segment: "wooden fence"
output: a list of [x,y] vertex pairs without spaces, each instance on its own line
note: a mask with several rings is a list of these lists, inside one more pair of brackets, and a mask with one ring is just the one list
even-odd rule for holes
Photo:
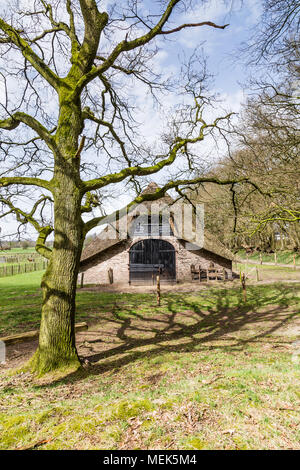
[[41,259],[39,260],[26,263],[22,263],[0,266],[0,277],[4,277],[11,276],[18,274],[22,274],[46,269],[48,261],[46,260]]

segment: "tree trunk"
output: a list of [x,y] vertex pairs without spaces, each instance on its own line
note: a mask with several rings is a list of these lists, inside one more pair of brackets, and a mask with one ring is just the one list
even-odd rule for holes
[[52,180],[54,204],[54,244],[50,262],[42,280],[43,298],[42,313],[38,348],[30,363],[31,369],[39,375],[53,370],[71,366],[79,367],[80,363],[75,344],[75,301],[77,280],[83,243],[83,222],[81,216],[81,203],[82,195],[81,191],[79,137],[83,129],[80,98],[73,96],[72,79],[68,79],[60,91],[60,112],[53,150],[54,154],[54,176]]
[[42,280],[43,299],[42,312],[38,349],[32,358],[29,364],[32,371],[40,375],[55,369],[71,366],[79,367],[80,363],[75,344],[75,301],[77,280],[83,241],[81,212],[80,214],[81,199],[78,189],[75,184],[69,185],[70,180],[66,181],[64,185],[61,181],[59,186],[65,190],[58,190],[54,199],[54,213],[55,219],[54,242],[52,257]]

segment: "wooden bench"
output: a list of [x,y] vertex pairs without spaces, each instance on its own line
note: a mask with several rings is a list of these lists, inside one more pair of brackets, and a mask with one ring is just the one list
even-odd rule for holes
[[224,269],[218,269],[214,267],[207,268],[203,268],[199,265],[198,269],[197,267],[196,269],[195,265],[191,265],[191,273],[192,281],[198,280],[199,282],[203,281],[216,280],[226,280],[226,270]]

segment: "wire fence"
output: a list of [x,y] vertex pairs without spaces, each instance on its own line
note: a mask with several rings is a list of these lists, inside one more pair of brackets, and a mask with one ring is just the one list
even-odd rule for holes
[[49,261],[41,259],[39,260],[26,263],[22,263],[6,265],[2,266],[0,264],[0,277],[14,276],[14,275],[27,273],[46,269],[48,262]]

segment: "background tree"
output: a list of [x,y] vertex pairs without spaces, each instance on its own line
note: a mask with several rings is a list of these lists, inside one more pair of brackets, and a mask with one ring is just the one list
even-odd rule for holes
[[[247,85],[248,99],[243,107],[231,138],[228,142],[228,154],[209,174],[217,177],[240,178],[246,175],[261,188],[260,192],[239,184],[221,188],[216,191],[209,185],[199,186],[197,200],[206,202],[206,225],[228,243],[231,248],[238,249],[246,245],[253,245],[263,251],[275,250],[275,237],[280,236],[281,246],[299,250],[300,246],[300,214],[299,185],[300,178],[299,141],[300,58],[299,27],[300,2],[295,0],[264,0],[262,16],[249,43],[245,45],[243,51],[246,55],[252,76]],[[218,217],[213,216],[218,212]]]
[[259,172],[274,198],[258,205],[252,215],[253,222],[258,224],[257,229],[270,230],[269,224],[284,233],[289,232],[289,236],[292,240],[294,250],[299,248],[300,219],[299,182],[299,123],[300,89],[300,39],[299,35],[300,17],[300,2],[295,0],[282,1],[267,0],[263,1],[263,11],[262,20],[247,50],[253,55],[250,64],[257,65],[260,77],[249,81],[250,95],[243,110],[237,131],[240,148],[244,149],[243,156],[235,167],[240,168],[240,173],[247,172],[253,176],[255,171],[259,179]]
[[25,240],[21,242],[21,246],[24,250],[25,249],[29,248],[30,244],[27,240]]
[[[1,173],[0,177],[1,199],[4,214],[14,213],[21,226],[30,223],[38,232],[36,250],[50,261],[42,280],[43,298],[42,314],[38,349],[30,363],[32,370],[40,374],[55,368],[67,365],[79,365],[74,333],[76,284],[83,242],[88,232],[104,220],[104,216],[93,217],[93,209],[101,205],[104,196],[112,192],[114,185],[126,181],[130,182],[137,191],[136,202],[159,198],[170,188],[178,189],[205,180],[226,185],[230,180],[196,176],[200,158],[192,148],[219,131],[223,131],[231,115],[207,121],[205,108],[211,104],[205,86],[206,71],[195,55],[183,68],[176,94],[186,93],[186,103],[176,108],[176,119],[170,119],[170,126],[163,139],[150,146],[146,144],[144,136],[138,133],[137,120],[141,115],[136,113],[132,92],[139,83],[145,86],[155,98],[160,91],[170,90],[172,83],[156,72],[155,58],[163,39],[184,28],[205,27],[223,29],[227,26],[200,19],[192,24],[178,24],[176,20],[183,8],[192,7],[192,2],[173,0],[152,3],[149,10],[146,3],[130,0],[127,4],[118,1],[106,12],[102,7],[102,2],[93,0],[53,1],[36,0],[31,7],[19,11],[18,2],[12,1],[1,7],[0,30],[0,70],[3,87],[2,114],[0,122],[1,134]],[[166,170],[164,174],[166,185],[150,196],[140,196],[138,179]],[[54,236],[53,249],[45,242],[52,232]]]
[[[279,69],[282,67],[293,66],[299,69],[299,37],[300,15],[300,4],[299,0],[262,0],[262,14],[250,40],[243,47],[243,52],[248,55],[248,63],[262,66],[265,70],[266,66],[270,70]],[[298,50],[297,54],[291,53],[291,49],[295,51]]]

